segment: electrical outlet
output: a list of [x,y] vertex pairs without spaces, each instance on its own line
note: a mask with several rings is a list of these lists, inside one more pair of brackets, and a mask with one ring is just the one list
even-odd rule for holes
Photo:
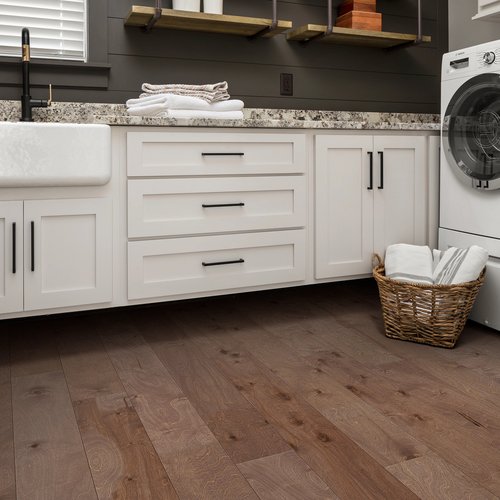
[[285,96],[293,96],[293,74],[287,73],[281,73],[280,76],[280,95]]

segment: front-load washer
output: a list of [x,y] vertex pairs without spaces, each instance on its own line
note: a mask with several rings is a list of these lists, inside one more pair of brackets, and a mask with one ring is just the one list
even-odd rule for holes
[[487,282],[481,291],[471,317],[477,321],[500,330],[500,301],[498,293],[500,289],[500,40],[449,53],[443,56],[441,98],[441,114],[442,118],[441,137],[439,245],[442,250],[450,246],[468,246],[475,244],[485,247],[491,255],[488,265]]

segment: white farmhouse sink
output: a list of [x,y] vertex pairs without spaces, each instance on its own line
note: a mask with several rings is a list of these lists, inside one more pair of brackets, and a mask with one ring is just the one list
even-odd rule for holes
[[109,182],[111,175],[111,134],[109,125],[44,123],[18,123],[0,122],[0,187],[72,186],[80,186],[103,185]]

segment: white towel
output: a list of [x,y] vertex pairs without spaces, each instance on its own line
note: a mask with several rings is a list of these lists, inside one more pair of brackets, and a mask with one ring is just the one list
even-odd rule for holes
[[141,98],[128,100],[126,104],[128,108],[134,108],[152,105],[153,104],[165,104],[166,108],[170,109],[193,110],[218,111],[241,111],[244,107],[243,101],[236,99],[212,103],[196,97],[188,96],[182,96],[171,94],[158,94]]
[[192,110],[171,110],[167,108],[165,104],[159,103],[155,103],[144,106],[134,106],[128,109],[128,113],[133,116],[155,117],[162,118],[187,119],[211,119],[240,120],[244,118],[244,115],[242,111],[214,111]]
[[179,95],[196,97],[204,100],[210,103],[224,101],[230,99],[227,82],[221,82],[213,84],[196,85],[180,84],[160,84],[160,85],[145,83],[141,86],[144,93],[139,97],[145,97],[154,94],[163,94],[167,93]]
[[427,284],[433,284],[433,256],[429,247],[404,244],[395,244],[389,246],[386,251],[385,262],[385,272],[386,276],[392,279],[405,282]]
[[435,249],[433,251],[432,249],[433,263],[433,272],[434,272],[441,259],[442,255],[443,252],[439,250]]
[[220,119],[229,120],[241,120],[245,117],[242,111],[208,111],[186,110],[168,110],[167,115],[169,118],[182,119],[212,119],[216,120]]
[[461,249],[452,247],[443,252],[440,260],[434,272],[433,277],[435,284],[456,284],[468,282],[476,280],[480,275],[488,260],[488,253],[484,248],[474,245],[467,249]]

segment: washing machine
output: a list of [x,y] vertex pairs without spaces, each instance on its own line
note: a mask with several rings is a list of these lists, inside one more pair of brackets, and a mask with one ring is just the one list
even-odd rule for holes
[[443,56],[441,98],[441,113],[442,119],[441,136],[439,246],[442,250],[452,246],[467,247],[476,244],[487,249],[491,257],[488,263],[486,282],[481,290],[471,316],[476,321],[500,331],[500,40],[449,53]]

